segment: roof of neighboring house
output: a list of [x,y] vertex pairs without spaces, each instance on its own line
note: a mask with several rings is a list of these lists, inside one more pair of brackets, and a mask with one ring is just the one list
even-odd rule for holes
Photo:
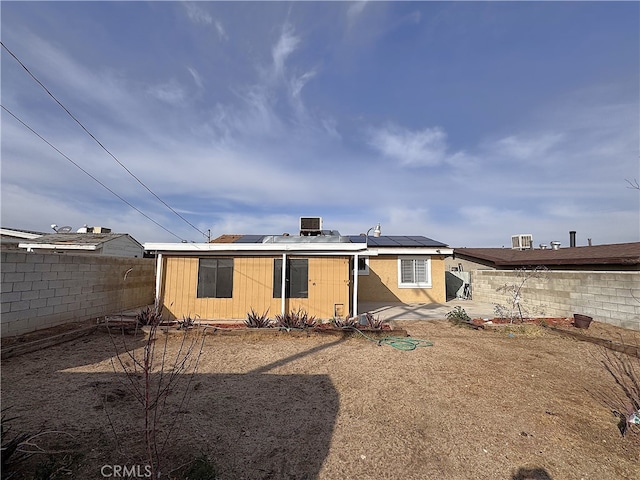
[[0,235],[2,238],[17,239],[33,239],[46,234],[47,233],[28,230],[11,228],[4,227],[0,227]]
[[210,243],[232,243],[243,237],[243,235],[239,234],[224,234],[212,240],[211,239]]
[[53,234],[46,234],[34,239],[20,242],[20,247],[26,247],[31,246],[37,248],[53,248],[64,249],[65,247],[69,249],[81,249],[92,250],[96,249],[101,245],[118,238],[123,237],[128,237],[134,242],[142,247],[143,246],[128,234],[106,233],[57,233]]
[[476,259],[490,263],[496,266],[573,265],[605,265],[609,264],[622,265],[631,265],[640,264],[640,242],[627,243],[560,248],[556,250],[550,249],[532,249],[520,250],[505,248],[454,248],[454,256],[459,257],[466,257],[470,259]]

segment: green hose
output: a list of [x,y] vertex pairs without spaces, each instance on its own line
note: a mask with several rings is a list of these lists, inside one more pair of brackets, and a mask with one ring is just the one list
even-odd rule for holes
[[432,342],[426,340],[407,337],[389,336],[377,340],[368,336],[358,329],[354,327],[350,327],[370,341],[377,343],[378,346],[387,345],[402,351],[412,351],[419,347],[424,347],[433,346]]
[[[343,330],[352,330],[357,332],[368,340],[377,344],[378,346],[387,345],[402,351],[412,351],[419,347],[424,347],[433,346],[433,343],[427,340],[408,337],[390,336],[377,339],[368,336],[358,329],[354,327],[344,327]],[[300,331],[305,331],[301,328],[289,327],[279,327],[279,329],[289,331],[293,330]]]

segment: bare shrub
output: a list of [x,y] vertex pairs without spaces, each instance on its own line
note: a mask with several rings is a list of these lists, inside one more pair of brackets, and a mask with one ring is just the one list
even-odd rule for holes
[[512,324],[516,320],[522,322],[527,319],[544,314],[544,306],[533,306],[527,299],[523,298],[523,288],[528,281],[530,283],[534,280],[546,280],[548,269],[543,266],[537,266],[533,268],[521,268],[514,271],[516,277],[513,282],[497,288],[497,291],[505,294],[506,298],[506,304],[495,304],[494,309],[497,318],[508,318]]
[[[202,354],[205,339],[204,330],[198,334],[184,329],[177,340],[176,352],[172,355],[169,350],[169,334],[160,330],[160,314],[153,315],[145,311],[148,331],[146,339],[142,347],[137,349],[130,348],[123,332],[119,342],[111,336],[116,355],[111,360],[114,372],[124,374],[123,384],[138,405],[141,410],[140,420],[143,425],[116,425],[118,415],[110,415],[104,402],[105,409],[120,453],[131,456],[137,456],[133,452],[136,444],[143,444],[145,450],[140,460],[145,461],[150,468],[152,478],[159,478],[163,470],[166,453],[177,448],[172,439],[180,425],[179,421],[187,406],[191,389],[191,383],[197,371],[199,360]],[[171,405],[167,400],[170,394],[177,394],[177,405]],[[130,442],[127,448],[121,441]]]
[[603,402],[619,420],[618,426],[623,437],[632,429],[636,428],[640,431],[640,358],[624,353],[618,352],[602,347],[600,354],[597,358],[604,368],[615,381],[616,387],[599,395]]

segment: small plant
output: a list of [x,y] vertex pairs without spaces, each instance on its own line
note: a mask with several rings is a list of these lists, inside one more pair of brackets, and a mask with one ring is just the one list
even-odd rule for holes
[[218,476],[215,466],[210,462],[206,454],[203,453],[193,461],[185,473],[185,480],[215,480]]
[[136,321],[139,326],[146,326],[159,325],[162,320],[162,315],[159,311],[157,307],[147,307],[140,311],[136,316]]
[[31,435],[24,433],[15,435],[9,441],[7,439],[10,429],[9,422],[18,417],[7,418],[6,412],[10,407],[6,407],[2,409],[0,428],[1,440],[1,468],[2,480],[12,479],[16,473],[14,470],[18,464],[28,458],[30,454],[23,452],[20,448],[21,444],[29,439]]
[[332,319],[331,323],[336,327],[345,329],[350,328],[356,328],[359,320],[355,317],[350,317],[352,318],[347,317],[343,318],[337,317]]
[[385,322],[385,321],[380,318],[381,317],[375,317],[372,313],[368,312],[364,315],[366,315],[366,319],[368,327],[375,330],[380,330],[382,329]]
[[191,316],[183,316],[183,320],[178,320],[178,330],[187,330],[193,328],[195,325],[195,319],[190,317]]
[[[74,470],[82,456],[77,451],[79,447],[75,438],[66,432],[58,431],[42,431],[33,435],[25,433],[17,434],[7,441],[7,437],[10,430],[9,422],[18,417],[7,418],[6,412],[10,407],[4,407],[2,411],[0,430],[2,439],[0,472],[2,480],[8,480],[16,478],[26,478],[23,472],[19,472],[21,462],[25,461],[34,455],[47,455],[47,460],[37,463],[33,479],[37,480],[41,479],[54,480],[72,475]],[[51,449],[46,447],[46,437],[55,437],[58,441],[57,448]],[[65,435],[66,442],[62,442],[61,436]],[[67,443],[70,438],[73,443]]]
[[316,325],[316,317],[314,316],[309,317],[306,311],[299,308],[297,311],[291,311],[290,313],[278,314],[275,318],[276,326],[283,328],[293,328],[298,329],[311,328]]
[[82,457],[78,454],[67,454],[61,457],[56,455],[50,454],[47,459],[37,465],[34,476],[34,480],[53,480],[67,478],[74,473],[74,470]]
[[446,314],[446,318],[455,325],[459,325],[465,323],[469,323],[473,320],[471,318],[461,306],[456,306],[455,308]]
[[256,313],[253,308],[247,315],[247,320],[244,322],[247,327],[252,328],[264,328],[271,327],[272,323],[268,316],[269,308],[261,315]]

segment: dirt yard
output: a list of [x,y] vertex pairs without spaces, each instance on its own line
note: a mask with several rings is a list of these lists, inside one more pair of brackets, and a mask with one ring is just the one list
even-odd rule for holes
[[[598,362],[603,348],[541,329],[504,333],[455,327],[444,321],[396,322],[413,337],[429,340],[433,345],[406,352],[358,338],[317,337],[244,339],[240,337],[206,336],[196,375],[186,377],[168,396],[164,419],[180,414],[179,431],[174,431],[163,455],[163,478],[181,477],[180,466],[205,452],[223,479],[557,479],[640,479],[640,436],[635,430],[622,439],[607,401],[618,393],[616,383]],[[114,345],[107,333],[99,332],[70,342],[2,361],[2,408],[10,406],[12,433],[66,432],[39,436],[34,443],[48,450],[71,450],[79,454],[68,463],[72,474],[62,478],[101,479],[104,465],[144,465],[144,414],[130,391],[127,375],[114,372]],[[615,340],[618,332],[601,325],[594,330]],[[181,342],[172,336],[167,357],[171,359]],[[640,335],[626,332],[626,337],[640,345]],[[126,338],[139,347],[144,339]],[[29,468],[47,456],[37,455]],[[188,405],[182,400],[186,388]]]

